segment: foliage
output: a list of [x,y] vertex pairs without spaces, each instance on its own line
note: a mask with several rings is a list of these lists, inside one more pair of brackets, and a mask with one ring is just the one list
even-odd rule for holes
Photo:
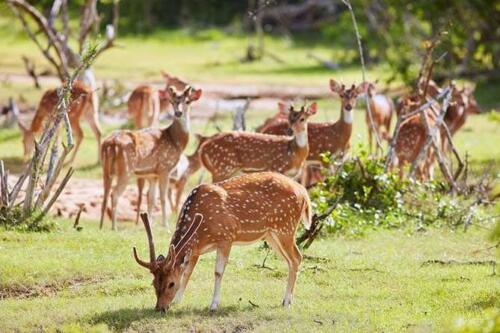
[[22,208],[19,206],[15,206],[11,208],[5,207],[0,207],[0,229],[11,230],[23,231],[36,232],[42,232],[51,231],[55,229],[55,224],[51,221],[47,219],[39,219],[35,218],[38,214],[33,213],[27,218],[24,216]]
[[325,154],[323,161],[329,168],[334,169],[333,173],[326,177],[325,181],[315,186],[310,193],[314,208],[319,213],[327,211],[329,206],[337,204],[327,224],[326,231],[334,233],[338,232],[346,234],[357,235],[363,234],[365,230],[376,227],[393,228],[411,227],[417,230],[423,229],[429,226],[447,226],[453,228],[470,224],[481,217],[481,212],[474,203],[474,198],[466,196],[452,196],[449,192],[446,184],[438,180],[427,182],[410,181],[401,179],[396,174],[384,171],[384,161],[370,157],[360,148],[358,157],[348,159],[343,162],[335,161],[331,155]]

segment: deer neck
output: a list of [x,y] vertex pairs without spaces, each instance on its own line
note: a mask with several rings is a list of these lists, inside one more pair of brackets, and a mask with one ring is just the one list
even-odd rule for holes
[[297,133],[295,133],[293,138],[291,142],[290,143],[290,150],[295,153],[303,153],[307,154],[309,150],[308,139],[307,125],[306,124],[306,129]]
[[346,127],[352,127],[353,119],[353,110],[349,111],[345,109],[343,104],[342,103],[340,116],[339,123]]
[[173,122],[167,129],[169,136],[172,140],[178,147],[181,151],[184,150],[187,145],[189,138],[189,115],[184,115],[180,118],[174,118]]

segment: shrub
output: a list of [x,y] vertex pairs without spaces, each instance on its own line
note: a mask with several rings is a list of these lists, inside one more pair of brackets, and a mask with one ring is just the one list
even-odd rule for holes
[[39,214],[31,214],[31,217],[24,218],[23,211],[21,207],[17,206],[12,208],[0,207],[0,228],[7,230],[27,231],[34,232],[42,232],[51,231],[55,229],[55,225],[53,222],[49,222],[47,218],[40,219],[33,217]]
[[331,205],[336,205],[325,225],[324,230],[335,233],[339,232],[352,235],[362,235],[366,229],[379,227],[392,228],[412,227],[417,230],[421,230],[431,225],[439,226],[444,225],[455,227],[462,225],[467,225],[479,217],[476,211],[478,206],[471,197],[450,195],[447,184],[441,181],[421,182],[401,179],[394,173],[384,171],[384,160],[380,159],[370,158],[366,152],[361,150],[360,154],[343,162],[335,161],[331,155],[327,154],[323,155],[323,161],[328,168],[335,171],[323,181],[316,185],[310,192],[314,210],[319,214],[325,213]]

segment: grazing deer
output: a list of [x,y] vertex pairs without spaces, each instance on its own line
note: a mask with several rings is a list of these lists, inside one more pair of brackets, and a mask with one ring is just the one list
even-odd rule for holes
[[307,119],[317,112],[317,103],[313,103],[306,108],[303,106],[299,111],[295,111],[293,107],[290,108],[289,120],[294,136],[290,137],[246,132],[228,132],[215,135],[201,146],[200,158],[203,165],[211,174],[213,182],[218,182],[229,178],[240,172],[247,173],[261,171],[275,171],[295,177],[301,170],[309,151],[307,129]]
[[366,107],[365,121],[367,125],[368,129],[369,148],[371,153],[373,145],[372,138],[374,129],[379,138],[389,141],[390,139],[390,134],[389,134],[392,115],[394,111],[395,107],[392,99],[384,95],[376,93],[376,88],[373,83],[369,83],[367,88],[368,100],[369,105],[373,122],[373,128],[370,119],[368,105]]
[[[83,130],[80,125],[80,119],[83,117],[89,124],[96,138],[98,146],[98,161],[99,159],[99,149],[101,142],[101,132],[97,110],[94,104],[93,91],[81,81],[74,81],[72,88],[68,116],[69,120],[75,140],[75,147],[69,162],[70,163],[74,160],[84,136]],[[26,127],[18,121],[18,124],[21,130],[23,138],[24,154],[24,160],[27,160],[34,148],[34,140],[35,136],[42,132],[44,123],[51,120],[54,115],[59,99],[58,93],[58,89],[50,89],[44,93],[33,118],[30,127]]]
[[215,184],[203,184],[192,190],[185,202],[179,216],[175,232],[171,240],[167,257],[155,255],[155,247],[150,225],[146,214],[142,215],[149,243],[149,262],[140,259],[134,246],[133,251],[134,257],[138,264],[150,270],[154,277],[153,282],[157,298],[156,310],[164,312],[169,308],[173,300],[180,301],[200,255],[216,249],[215,280],[214,291],[210,309],[216,311],[220,302],[221,281],[232,245],[245,245],[264,240],[287,262],[289,269],[288,283],[282,304],[287,308],[291,305],[295,283],[302,257],[295,242],[295,233],[301,219],[307,230],[311,223],[311,205],[306,189],[294,181],[278,173],[264,172],[243,175]]
[[288,104],[282,102],[278,102],[278,112],[273,116],[266,119],[263,124],[262,124],[255,129],[256,132],[261,133],[271,134],[278,135],[283,135],[280,132],[281,129],[279,127],[276,133],[273,132],[273,128],[278,124],[287,123],[288,125],[289,108]]
[[117,179],[111,198],[112,202],[112,229],[116,230],[116,210],[119,198],[123,192],[132,173],[139,178],[148,179],[150,183],[148,195],[148,210],[151,215],[154,204],[156,183],[159,182],[162,211],[162,224],[167,226],[167,214],[165,198],[168,191],[168,182],[171,171],[173,170],[188,142],[189,136],[190,104],[200,98],[202,91],[188,86],[180,93],[171,87],[167,90],[174,112],[174,119],[171,125],[163,129],[151,128],[133,131],[129,130],[116,131],[106,138],[102,144],[101,151],[103,162],[103,174],[104,194],[101,215],[101,227],[102,227],[113,178]]
[[[423,117],[426,117],[429,127],[432,128],[436,126],[436,115],[429,109],[423,112],[416,114],[405,120],[401,123],[399,133],[396,139],[395,150],[395,159],[393,165],[399,168],[399,175],[403,178],[404,166],[412,163],[416,160],[427,138],[427,129],[423,122]],[[424,159],[420,165],[416,166],[416,174],[417,178],[424,180],[433,178],[433,166],[435,159],[433,148],[434,147],[430,146]],[[402,110],[404,114],[414,111],[420,106],[419,102],[413,98],[406,98],[402,100]],[[436,137],[439,146],[441,137],[439,135]]]

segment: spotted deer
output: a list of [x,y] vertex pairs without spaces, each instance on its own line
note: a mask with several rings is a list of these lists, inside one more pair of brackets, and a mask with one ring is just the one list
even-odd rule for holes
[[451,135],[453,135],[462,128],[469,115],[474,114],[479,114],[480,110],[477,102],[473,94],[474,89],[468,87],[460,89],[460,90],[453,85],[452,92],[452,102],[448,108],[445,115],[444,120],[450,131]]
[[307,107],[303,106],[298,112],[291,106],[289,116],[289,122],[294,135],[290,137],[246,132],[228,132],[215,135],[204,143],[201,147],[200,157],[202,164],[211,174],[213,182],[218,182],[229,178],[240,172],[245,173],[263,171],[274,171],[296,177],[300,172],[309,151],[307,129],[307,119],[316,113],[317,109],[316,102]]
[[[387,141],[391,140],[389,132],[392,116],[395,110],[395,107],[392,99],[382,94],[377,94],[375,84],[369,83],[367,88],[368,102],[371,110],[368,110],[368,106],[366,106],[365,120],[368,130],[369,148],[371,153],[373,146],[373,135],[375,130],[377,137]],[[371,112],[371,117],[374,125],[372,126],[368,112]]]
[[[401,123],[399,133],[396,138],[395,149],[395,159],[392,167],[398,167],[400,177],[403,177],[404,167],[408,164],[412,164],[417,158],[427,138],[427,132],[423,117],[426,117],[429,127],[432,128],[436,126],[436,116],[429,108],[428,110],[412,116]],[[431,145],[427,151],[426,156],[420,164],[416,166],[416,177],[422,180],[433,179],[433,169],[435,158],[433,148]],[[417,109],[421,105],[415,98],[407,98],[402,101],[403,114],[411,112]],[[439,134],[436,138],[440,145],[441,138]]]
[[[94,104],[93,91],[81,81],[74,81],[72,88],[68,116],[75,141],[75,146],[72,154],[69,160],[69,164],[73,161],[78,151],[84,136],[80,123],[82,117],[87,121],[96,138],[98,146],[98,161],[99,159],[99,149],[101,142],[101,132],[97,110]],[[34,141],[35,137],[42,132],[45,123],[53,118],[59,99],[57,89],[50,89],[44,93],[40,101],[34,117],[29,127],[24,126],[21,122],[18,122],[23,138],[24,156],[24,160],[28,159],[34,148]]]
[[111,196],[111,208],[112,229],[116,230],[116,210],[119,198],[122,194],[132,174],[141,179],[147,179],[150,184],[148,195],[148,210],[151,215],[154,205],[156,182],[159,183],[163,225],[167,226],[167,211],[165,199],[168,188],[169,175],[177,163],[188,142],[190,122],[190,104],[200,98],[202,91],[188,86],[180,92],[171,87],[167,90],[169,94],[169,100],[173,107],[174,117],[172,124],[164,128],[150,128],[139,130],[123,130],[114,132],[104,140],[101,149],[103,164],[103,181],[104,193],[101,214],[101,227],[102,227],[108,199],[111,191],[112,179],[117,178]]
[[133,250],[134,257],[138,264],[148,269],[153,275],[153,284],[157,298],[155,310],[165,312],[173,301],[180,301],[200,256],[211,251],[216,251],[215,276],[215,284],[210,309],[215,311],[219,306],[222,277],[233,245],[247,245],[264,239],[287,262],[289,270],[288,281],[282,305],[288,308],[292,302],[294,288],[302,257],[295,243],[295,233],[301,219],[307,229],[311,223],[311,206],[307,191],[304,187],[285,176],[271,172],[264,172],[238,176],[220,183],[210,184],[203,184],[192,190],[185,202],[178,218],[176,229],[171,240],[167,256],[160,255],[156,257],[153,237],[146,213],[142,215],[148,239],[149,249],[149,262],[139,258],[135,246]]
[[[307,160],[305,172],[302,178],[304,185],[310,186],[323,178],[320,165],[322,153],[329,152],[335,155],[342,155],[346,153],[350,146],[350,140],[352,132],[353,114],[352,116],[353,109],[356,105],[358,95],[366,91],[368,83],[363,83],[357,86],[353,85],[346,89],[345,85],[331,79],[330,86],[331,91],[339,95],[341,99],[341,106],[340,119],[335,122],[324,122],[318,123],[312,122],[307,125],[308,131],[309,152]],[[280,121],[265,128],[263,133],[272,133],[278,135],[286,135],[289,128],[288,122]]]
[[[168,192],[167,194],[170,206],[173,212],[177,213],[185,186],[189,177],[198,171],[201,166],[199,156],[200,146],[210,137],[203,136],[199,134],[194,134],[198,140],[198,145],[195,151],[190,155],[181,154],[179,160],[174,169],[170,174]],[[136,225],[139,221],[140,213],[140,208],[142,204],[142,194],[145,183],[145,179],[139,177],[137,181],[138,187],[138,193],[137,210]]]

